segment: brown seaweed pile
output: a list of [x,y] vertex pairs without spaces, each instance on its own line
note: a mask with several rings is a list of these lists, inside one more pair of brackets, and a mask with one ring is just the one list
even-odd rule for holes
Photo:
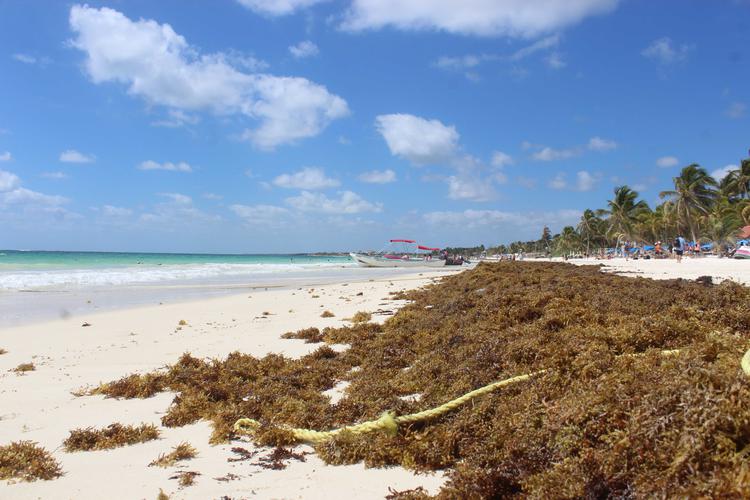
[[[283,426],[325,429],[377,418],[385,409],[404,414],[431,408],[493,381],[542,369],[549,373],[489,394],[432,423],[400,428],[398,435],[342,435],[316,448],[321,458],[332,464],[363,462],[370,466],[400,465],[417,470],[447,469],[449,481],[439,493],[439,498],[524,496],[545,497],[718,496],[741,497],[750,495],[750,379],[740,370],[740,357],[750,346],[750,289],[728,282],[710,286],[681,280],[659,281],[602,274],[596,266],[580,267],[551,263],[516,262],[483,265],[403,297],[413,301],[381,325],[366,323],[299,335],[329,342],[350,344],[351,348],[339,354],[326,345],[297,360],[271,354],[261,359],[235,352],[223,360],[202,361],[186,354],[166,372],[127,377],[97,390],[112,397],[146,397],[164,389],[179,393],[161,422],[168,426],[184,425],[202,418],[213,420],[215,442],[233,437],[231,425],[239,417],[250,417],[271,426],[255,437],[260,443],[282,445],[290,439]],[[321,393],[343,379],[350,382],[344,397],[335,406]],[[680,349],[680,355],[665,357],[658,354],[661,349]],[[403,497],[422,497],[424,492],[410,491]]]
[[152,424],[142,424],[139,426],[123,425],[118,423],[114,423],[102,429],[87,428],[83,429],[77,429],[70,431],[69,437],[64,440],[63,445],[64,449],[68,452],[83,451],[102,450],[136,444],[156,439],[159,437],[159,430]]
[[186,442],[182,442],[173,448],[171,452],[165,454],[161,454],[158,458],[151,462],[148,466],[156,466],[166,468],[174,465],[178,462],[195,458],[197,455],[197,451],[193,446]]
[[8,445],[0,446],[0,480],[16,479],[25,481],[44,480],[50,480],[60,477],[63,473],[59,464],[49,452],[32,441],[17,441]]

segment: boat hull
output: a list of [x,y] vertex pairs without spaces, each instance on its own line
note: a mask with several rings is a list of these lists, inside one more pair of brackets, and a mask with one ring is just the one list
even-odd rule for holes
[[389,259],[353,253],[349,254],[355,262],[361,266],[366,267],[397,267],[401,268],[434,267],[445,267],[445,261],[440,259],[430,260],[416,260],[394,259]]

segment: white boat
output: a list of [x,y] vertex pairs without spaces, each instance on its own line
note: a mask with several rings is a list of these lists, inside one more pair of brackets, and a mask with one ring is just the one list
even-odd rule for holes
[[433,259],[424,258],[420,259],[408,257],[406,258],[395,258],[376,255],[370,255],[349,253],[353,260],[363,267],[441,267],[445,266],[446,261],[437,258]]
[[[396,251],[391,250],[372,255],[371,254],[349,253],[353,260],[361,266],[366,267],[442,267],[446,265],[446,261],[437,257],[433,257],[432,252],[440,250],[439,249],[417,245],[414,240],[394,239],[389,243],[408,244],[417,247],[411,249]],[[417,250],[422,250],[429,251],[429,254],[419,254]]]
[[750,247],[746,246],[740,246],[735,252],[733,256],[736,259],[750,259]]

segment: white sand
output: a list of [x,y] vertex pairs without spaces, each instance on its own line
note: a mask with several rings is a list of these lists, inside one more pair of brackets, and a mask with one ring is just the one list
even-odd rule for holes
[[730,280],[746,285],[750,285],[750,260],[742,260],[707,256],[698,258],[684,257],[680,263],[675,259],[626,260],[622,258],[617,258],[609,260],[583,259],[572,259],[567,262],[578,265],[603,265],[603,271],[629,276],[637,276],[655,279],[673,279],[680,278],[693,280],[701,276],[711,276],[716,283],[726,280]]
[[[0,356],[0,445],[20,440],[35,441],[55,455],[66,474],[53,481],[0,482],[0,498],[156,498],[160,488],[173,498],[259,497],[264,498],[383,498],[391,487],[400,490],[423,486],[433,493],[443,484],[442,474],[417,476],[401,468],[365,469],[363,465],[327,466],[313,454],[306,456],[306,462],[290,461],[286,470],[274,471],[250,465],[249,461],[227,463],[232,445],[254,449],[251,443],[239,442],[217,446],[209,446],[210,424],[203,422],[180,428],[160,427],[160,421],[174,395],[165,393],[146,400],[117,400],[94,396],[77,397],[70,393],[83,387],[96,385],[133,373],[145,373],[175,362],[184,351],[198,357],[223,357],[235,350],[259,356],[274,352],[296,357],[310,352],[320,346],[297,340],[279,339],[282,333],[308,327],[339,326],[356,311],[394,310],[404,303],[384,299],[390,291],[419,287],[451,271],[442,270],[395,276],[391,279],[334,284],[296,290],[272,290],[184,303],[105,312],[0,330],[0,346],[9,352]],[[108,451],[66,453],[60,447],[72,428],[102,427],[115,422],[126,424],[153,423],[161,429],[161,439]],[[166,469],[146,465],[184,440],[199,450],[197,458]],[[175,479],[168,479],[180,470],[200,471],[194,485],[180,490]],[[37,369],[21,376],[11,371],[15,366],[32,361]],[[239,477],[233,481],[217,481],[229,473]],[[336,315],[332,318],[319,317],[326,308]],[[179,331],[176,327],[182,318],[189,323]],[[343,385],[330,395],[339,398]],[[375,315],[373,319],[383,321],[387,316]],[[312,450],[301,445],[298,450]]]

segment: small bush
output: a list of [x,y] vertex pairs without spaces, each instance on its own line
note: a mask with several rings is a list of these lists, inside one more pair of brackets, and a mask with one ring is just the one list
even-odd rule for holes
[[62,476],[62,471],[59,464],[50,453],[32,441],[19,441],[0,447],[0,480],[19,479],[24,481],[49,480]]
[[159,430],[152,424],[142,424],[136,427],[114,423],[104,428],[97,430],[93,428],[79,429],[70,431],[70,435],[63,443],[65,450],[69,452],[80,451],[86,451],[110,449],[145,442],[159,438]]

